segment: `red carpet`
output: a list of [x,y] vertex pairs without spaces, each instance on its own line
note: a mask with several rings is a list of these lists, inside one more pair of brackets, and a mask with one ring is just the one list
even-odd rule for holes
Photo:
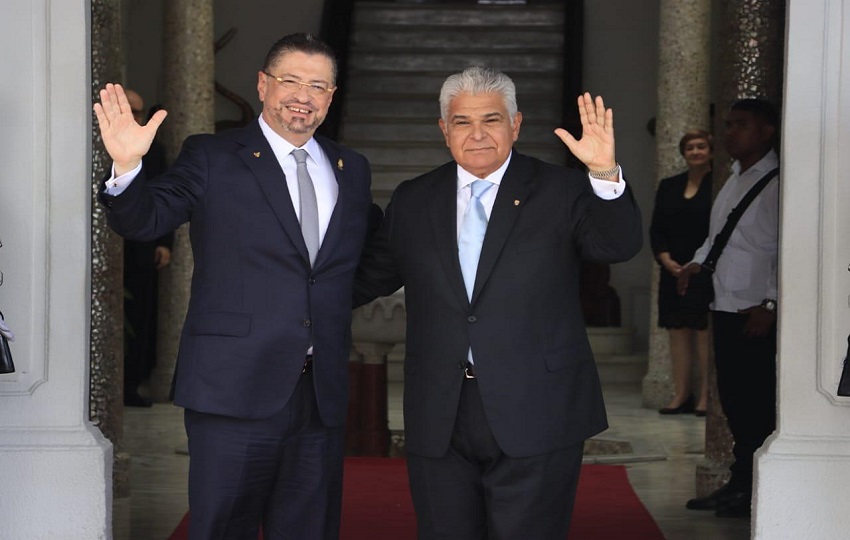
[[[341,540],[415,540],[415,517],[408,489],[405,460],[397,458],[346,458]],[[663,536],[650,515],[632,490],[624,466],[584,465],[582,469],[571,530],[567,540],[599,540],[627,538],[631,540],[663,540]],[[168,540],[183,540],[187,538],[188,520],[185,516]]]

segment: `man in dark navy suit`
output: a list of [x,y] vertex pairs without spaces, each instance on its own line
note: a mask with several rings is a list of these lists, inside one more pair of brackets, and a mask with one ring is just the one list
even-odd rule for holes
[[256,538],[261,524],[266,539],[317,539],[338,537],[343,450],[342,439],[348,399],[348,370],[353,278],[366,234],[371,202],[369,164],[364,157],[314,133],[327,114],[335,89],[336,63],[329,47],[311,35],[293,34],[275,43],[258,75],[258,92],[264,108],[260,117],[245,128],[220,134],[190,136],[170,170],[156,178],[149,178],[141,161],[166,113],[160,110],[144,127],[135,122],[122,87],[107,83],[94,107],[105,145],[115,164],[101,196],[112,229],[135,241],[154,239],[189,221],[194,263],[191,298],[181,340],[176,377],[175,403],[184,407],[190,457],[189,490],[191,539]]
[[505,539],[544,540],[564,539],[568,531],[585,439],[608,427],[599,380],[583,321],[579,296],[580,262],[584,259],[607,262],[624,261],[638,252],[642,243],[640,212],[614,158],[613,112],[588,94],[578,97],[583,133],[580,142],[561,129],[555,132],[589,170],[588,174],[542,162],[511,149],[521,129],[514,84],[505,74],[491,68],[473,67],[448,78],[442,87],[440,128],[455,160],[397,187],[377,235],[368,243],[356,282],[357,304],[392,292],[404,285],[407,310],[404,415],[409,474],[420,539]]

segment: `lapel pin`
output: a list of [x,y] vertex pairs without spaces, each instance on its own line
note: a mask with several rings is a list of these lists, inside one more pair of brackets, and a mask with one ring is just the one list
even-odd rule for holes
[[255,158],[259,158],[261,154],[260,152],[254,152],[253,154]]
[[515,199],[513,203],[515,207],[520,205],[520,201],[519,199]]
[[344,163],[342,159],[339,159],[337,162],[337,166],[339,170],[343,170],[344,166]]

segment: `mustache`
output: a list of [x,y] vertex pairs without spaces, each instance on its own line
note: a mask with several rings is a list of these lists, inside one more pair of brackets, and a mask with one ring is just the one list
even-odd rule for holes
[[290,107],[290,106],[303,109],[307,109],[311,112],[316,112],[316,107],[310,102],[305,103],[295,102],[288,102],[279,104],[272,109],[276,112],[282,112],[286,108]]

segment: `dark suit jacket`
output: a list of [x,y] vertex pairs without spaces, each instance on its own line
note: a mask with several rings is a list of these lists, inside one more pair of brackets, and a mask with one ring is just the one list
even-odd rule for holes
[[194,262],[190,302],[180,344],[176,377],[175,404],[203,412],[243,418],[266,418],[284,407],[300,376],[310,342],[314,348],[314,381],[319,411],[326,426],[338,426],[344,423],[348,398],[348,364],[350,345],[352,282],[366,234],[371,202],[369,164],[364,157],[327,139],[316,137],[331,161],[339,188],[338,200],[313,270],[281,168],[256,120],[244,128],[217,135],[189,136],[173,166],[163,176],[146,182],[144,170],[120,197],[101,196],[110,226],[121,235],[134,240],[152,240],[188,221]]
[[497,195],[484,241],[471,303],[467,299],[458,258],[456,215],[456,162],[451,162],[397,187],[378,232],[367,246],[355,284],[357,304],[405,287],[407,318],[404,407],[407,451],[434,458],[446,454],[456,413],[468,348],[472,346],[480,392],[489,424],[500,447],[509,456],[528,456],[549,452],[583,440],[608,427],[598,375],[583,322],[579,298],[580,259],[610,262],[624,261],[639,251],[642,241],[640,213],[630,191],[610,202],[596,197],[585,174],[546,163],[514,152]]

